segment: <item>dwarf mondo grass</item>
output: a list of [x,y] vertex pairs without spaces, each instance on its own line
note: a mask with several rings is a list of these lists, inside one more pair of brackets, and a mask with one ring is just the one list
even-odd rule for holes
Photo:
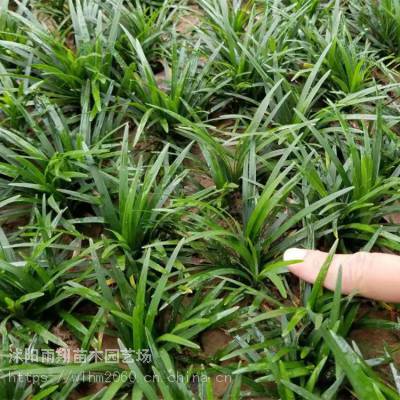
[[[142,0],[2,0],[0,10],[0,398],[8,400],[127,399],[280,399],[285,400],[400,399],[399,330],[399,306],[342,294],[340,278],[333,293],[322,288],[334,254],[362,251],[400,252],[400,130],[399,71],[400,7],[397,0],[247,0]],[[329,253],[313,286],[291,277],[282,254],[290,247],[318,249]]]

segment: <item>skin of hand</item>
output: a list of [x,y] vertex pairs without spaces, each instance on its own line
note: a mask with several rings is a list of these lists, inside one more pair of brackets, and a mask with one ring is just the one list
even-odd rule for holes
[[[334,256],[325,280],[324,285],[328,290],[335,290],[338,275],[340,266],[342,267],[342,293],[347,294],[356,292],[357,294],[370,299],[394,303],[400,303],[400,256],[382,253],[375,253],[360,252],[352,254],[338,254]],[[310,283],[314,282],[328,254],[320,251],[292,248],[285,251],[283,258],[286,261],[297,261],[288,267],[290,272],[302,279]]]

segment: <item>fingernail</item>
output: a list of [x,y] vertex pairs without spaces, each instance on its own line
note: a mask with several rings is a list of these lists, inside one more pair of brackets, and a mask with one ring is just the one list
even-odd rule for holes
[[307,254],[307,249],[291,248],[285,251],[283,255],[283,259],[284,261],[299,260],[304,260]]

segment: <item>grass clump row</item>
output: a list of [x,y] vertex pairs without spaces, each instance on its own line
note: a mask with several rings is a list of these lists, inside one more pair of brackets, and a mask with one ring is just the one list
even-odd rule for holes
[[[324,291],[321,284],[329,264],[329,257],[314,287],[290,278],[281,254],[290,247],[303,247],[335,252],[374,251],[400,252],[400,141],[399,132],[400,110],[400,8],[396,0],[200,0],[196,2],[173,0],[3,0],[0,6],[0,288],[0,397],[9,400],[72,399],[283,399],[400,399],[397,347],[382,344],[379,355],[370,358],[351,338],[352,330],[379,326],[393,333],[399,328],[396,306],[365,301],[353,296],[342,296],[339,283],[334,293]],[[49,364],[43,354],[65,349],[90,352],[149,350],[153,362],[134,359],[110,362],[100,359],[76,362],[64,356]],[[39,359],[14,361],[10,355],[22,349],[37,352]],[[209,333],[225,338],[227,345],[207,352]],[[392,320],[381,320],[382,310],[390,310]],[[98,384],[91,383],[88,373],[101,378]]]

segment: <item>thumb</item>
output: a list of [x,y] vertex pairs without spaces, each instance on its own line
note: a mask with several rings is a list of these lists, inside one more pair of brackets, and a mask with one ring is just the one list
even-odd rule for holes
[[[400,302],[400,257],[395,255],[380,253],[359,252],[354,254],[336,254],[333,259],[328,271],[324,284],[327,289],[334,290],[337,282],[340,266],[342,267],[342,293],[347,294],[355,292],[365,297],[377,300],[389,302]],[[301,261],[289,265],[289,271],[304,280],[310,283],[314,282],[328,254],[320,251],[292,248],[284,253],[283,259],[286,261]]]

